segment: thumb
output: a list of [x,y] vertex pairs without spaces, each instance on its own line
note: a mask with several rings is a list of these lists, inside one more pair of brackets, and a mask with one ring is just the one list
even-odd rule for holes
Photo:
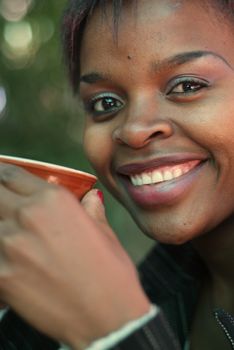
[[110,226],[106,217],[105,213],[104,200],[103,192],[97,189],[92,189],[82,198],[81,203],[82,206],[91,218],[96,221],[99,225],[103,233],[108,237],[109,237],[111,243],[120,247],[122,252],[122,248],[119,241]]
[[123,249],[117,237],[111,228],[109,224],[105,214],[104,199],[102,191],[101,191],[97,189],[92,189],[82,198],[81,203],[81,204],[84,209],[88,214],[99,226],[107,238],[108,236],[112,245],[114,243],[115,248],[115,252],[118,251],[117,246],[119,247],[122,253]]
[[97,189],[92,189],[82,198],[81,203],[81,204],[85,210],[94,220],[99,222],[103,224],[103,223],[108,224],[105,213],[104,200],[103,192]]

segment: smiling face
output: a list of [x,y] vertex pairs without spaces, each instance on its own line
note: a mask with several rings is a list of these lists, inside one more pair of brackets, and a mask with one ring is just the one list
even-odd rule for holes
[[81,49],[81,73],[80,94],[85,106],[86,114],[86,124],[84,136],[84,148],[100,179],[118,200],[126,206],[145,233],[162,242],[178,244],[192,239],[212,229],[232,214],[234,206],[234,103],[233,95],[234,87],[234,60],[233,29],[231,25],[217,18],[212,9],[208,11],[196,1],[181,1],[150,0],[138,2],[136,8],[129,3],[122,10],[118,30],[118,41],[114,40],[111,15],[104,16],[98,8],[87,22]]

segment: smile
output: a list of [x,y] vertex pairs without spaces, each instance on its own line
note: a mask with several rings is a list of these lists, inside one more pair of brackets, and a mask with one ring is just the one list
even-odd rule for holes
[[143,163],[133,163],[124,165],[118,168],[119,178],[125,189],[125,193],[127,193],[137,205],[145,207],[150,207],[154,206],[171,204],[180,199],[187,193],[189,193],[191,190],[201,178],[201,173],[206,174],[203,170],[209,166],[208,158],[202,155],[186,154],[178,154],[154,159],[151,161]]
[[169,181],[179,177],[187,173],[191,170],[195,168],[200,162],[199,160],[192,160],[194,161],[190,161],[180,164],[178,164],[170,166],[163,166],[151,171],[147,171],[140,174],[138,174],[130,175],[129,177],[131,181],[132,185],[137,186],[148,185],[152,185],[163,182]]

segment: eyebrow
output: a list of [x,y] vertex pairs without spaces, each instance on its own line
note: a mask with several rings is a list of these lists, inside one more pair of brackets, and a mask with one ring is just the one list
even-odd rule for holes
[[[171,57],[158,62],[153,62],[152,65],[152,69],[155,73],[155,71],[159,71],[166,68],[173,68],[173,67],[181,65],[203,57],[210,56],[223,61],[227,66],[233,70],[233,68],[226,59],[222,56],[212,51],[204,51],[201,50],[197,51],[185,52],[177,54]],[[97,72],[90,72],[92,73],[85,74],[80,77],[79,82],[83,82],[89,84],[94,84],[98,82],[110,80],[112,80],[110,75],[106,74],[101,74]]]
[[198,50],[200,51],[195,51],[180,53],[173,56],[158,63],[153,63],[153,66],[154,70],[159,70],[165,67],[168,68],[179,65],[182,65],[189,62],[203,57],[210,56],[214,57],[216,59],[222,60],[229,68],[233,69],[231,65],[229,63],[224,57],[219,54],[212,51],[206,51]]
[[111,76],[106,74],[102,74],[95,72],[91,72],[93,73],[86,74],[81,76],[79,80],[80,84],[82,82],[90,84],[94,84],[100,81],[102,81],[111,80]]

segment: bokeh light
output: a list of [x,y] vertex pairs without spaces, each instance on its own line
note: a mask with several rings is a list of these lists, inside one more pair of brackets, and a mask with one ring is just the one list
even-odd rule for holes
[[20,21],[27,13],[32,6],[34,1],[30,0],[1,0],[0,5],[0,12],[4,19],[8,21]]
[[37,53],[41,46],[45,44],[52,38],[55,31],[54,23],[49,18],[45,17],[41,17],[36,20],[24,20],[13,22],[5,21],[3,28],[3,35],[2,52],[8,60],[8,64],[12,68],[23,68],[27,65],[32,62]]
[[32,30],[30,23],[25,21],[18,21],[20,22],[11,23],[9,22],[5,24],[4,31],[4,38],[9,47],[16,52],[24,51],[27,50],[32,42],[33,37]]
[[25,21],[11,22],[6,22],[4,26],[3,35],[4,41],[2,45],[2,52],[6,58],[10,61],[12,68],[21,68],[25,67],[36,52],[38,47],[34,39],[32,27],[30,21]]

